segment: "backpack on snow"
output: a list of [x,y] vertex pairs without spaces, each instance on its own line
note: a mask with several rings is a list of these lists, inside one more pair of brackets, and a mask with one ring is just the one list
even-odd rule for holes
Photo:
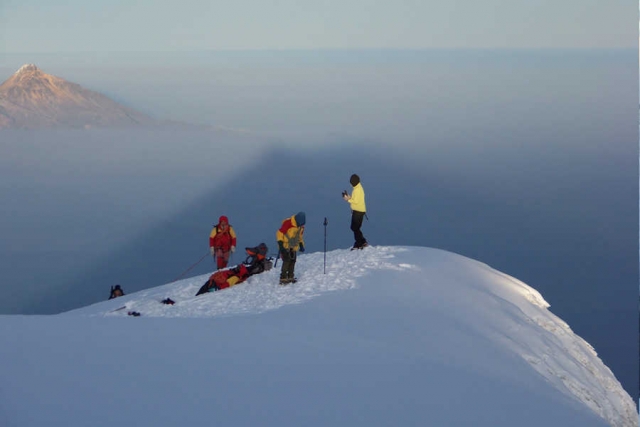
[[246,265],[250,275],[257,274],[267,271],[271,269],[273,265],[271,258],[267,259],[268,249],[267,245],[265,243],[261,243],[255,247],[249,247],[245,248],[247,255],[248,255],[244,262],[245,266]]

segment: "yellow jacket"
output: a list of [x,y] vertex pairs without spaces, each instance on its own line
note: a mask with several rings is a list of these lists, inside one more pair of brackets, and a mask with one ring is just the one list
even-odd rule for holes
[[360,212],[366,212],[365,195],[364,190],[360,182],[354,187],[351,196],[351,198],[347,200],[350,204],[352,210]]
[[304,231],[304,226],[298,226],[295,220],[295,215],[283,220],[281,227],[276,231],[276,240],[283,243],[283,247],[286,249],[292,249],[297,252],[301,243],[304,247],[304,241],[303,237]]

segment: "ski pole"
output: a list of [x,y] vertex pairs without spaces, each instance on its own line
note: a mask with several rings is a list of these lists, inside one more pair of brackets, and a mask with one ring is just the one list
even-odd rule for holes
[[324,226],[324,259],[323,274],[326,274],[326,261],[327,241],[327,228],[328,222],[326,217],[325,216],[323,224]]

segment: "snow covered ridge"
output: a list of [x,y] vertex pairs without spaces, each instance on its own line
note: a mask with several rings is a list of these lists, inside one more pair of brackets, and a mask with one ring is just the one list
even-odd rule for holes
[[[545,309],[550,306],[536,290],[521,282],[486,265],[452,253],[427,248],[387,247],[373,247],[363,251],[337,250],[327,253],[326,269],[324,262],[323,253],[299,254],[299,260],[296,266],[296,275],[300,281],[293,286],[283,287],[277,286],[280,266],[259,275],[253,276],[244,283],[223,291],[195,297],[196,292],[209,278],[208,274],[190,278],[138,292],[123,297],[67,312],[62,315],[117,316],[126,316],[128,311],[142,311],[145,316],[162,317],[213,317],[247,313],[257,314],[292,304],[300,303],[330,291],[346,290],[361,286],[366,286],[368,277],[379,271],[414,272],[430,283],[436,278],[445,284],[458,275],[453,272],[459,262],[480,269],[491,283],[490,292],[502,299],[519,295],[535,307]],[[416,252],[426,251],[422,259],[414,263],[403,262],[403,258]],[[425,270],[424,261],[443,258],[433,271]],[[177,304],[170,306],[157,303],[166,298],[171,298]],[[556,317],[562,328],[570,329],[565,323]],[[390,286],[398,286],[404,284],[395,280]],[[458,284],[466,287],[472,284],[463,282]],[[125,305],[127,310],[116,310]],[[461,291],[471,291],[461,287]],[[443,270],[445,266],[452,270]],[[488,289],[482,289],[483,294]]]
[[[573,402],[582,405],[612,426],[637,426],[637,413],[633,401],[588,343],[573,333],[568,325],[548,310],[549,305],[535,289],[482,263],[442,250],[413,247],[370,247],[361,251],[335,250],[327,253],[325,275],[323,253],[301,254],[296,267],[298,283],[284,287],[277,285],[279,267],[251,278],[246,282],[225,290],[195,297],[196,292],[209,276],[204,275],[172,283],[65,313],[58,316],[127,317],[127,311],[138,311],[143,315],[130,321],[139,322],[148,317],[233,318],[239,315],[261,316],[294,305],[323,306],[326,298],[363,304],[361,318],[372,312],[388,311],[390,323],[402,323],[406,312],[411,314],[411,328],[419,328],[419,336],[429,337],[426,363],[460,364],[465,370],[505,379],[535,389],[532,378],[543,379],[546,384]],[[165,305],[159,301],[169,297],[177,304]],[[474,355],[467,360],[460,354],[467,352]],[[124,305],[124,310],[113,311]]]
[[[550,312],[544,298],[532,288],[479,262],[441,250],[415,247],[368,247],[361,251],[337,250],[328,253],[325,275],[323,253],[301,254],[296,269],[299,280],[295,285],[279,286],[277,269],[255,276],[233,288],[194,297],[207,275],[179,281],[53,316],[0,316],[0,426],[40,427],[44,425],[87,426],[141,425],[158,427],[190,425],[269,426],[450,426],[534,427],[545,426],[637,426],[638,417],[634,402],[588,344],[573,333],[567,324]],[[176,301],[175,306],[160,303],[166,297]],[[127,316],[127,311],[141,312],[139,317]]]

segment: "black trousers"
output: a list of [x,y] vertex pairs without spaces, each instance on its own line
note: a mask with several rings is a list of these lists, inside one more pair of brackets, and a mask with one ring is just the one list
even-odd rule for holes
[[355,242],[354,247],[358,248],[363,246],[367,242],[361,230],[362,225],[365,214],[365,212],[353,211],[352,210],[351,227],[352,232],[353,230]]
[[282,265],[280,279],[293,279],[297,253],[290,249],[281,252],[282,261]]

